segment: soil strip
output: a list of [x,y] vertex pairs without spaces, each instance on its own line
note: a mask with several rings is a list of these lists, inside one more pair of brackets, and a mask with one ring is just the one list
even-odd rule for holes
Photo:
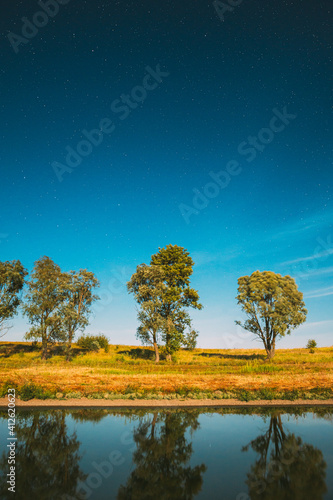
[[[325,400],[296,400],[292,401],[282,400],[261,400],[245,402],[234,399],[222,400],[211,400],[207,399],[199,400],[188,399],[166,400],[144,400],[140,399],[134,400],[126,400],[122,399],[116,400],[94,400],[86,398],[77,399],[55,400],[56,399],[44,400],[33,399],[28,401],[16,400],[16,408],[112,408],[123,407],[130,408],[138,408],[142,407],[153,408],[179,407],[183,408],[190,407],[214,407],[218,408],[239,407],[291,407],[295,406],[310,407],[318,406],[322,407],[329,406],[333,406],[333,399]],[[0,398],[0,409],[8,409],[8,402],[7,398]]]

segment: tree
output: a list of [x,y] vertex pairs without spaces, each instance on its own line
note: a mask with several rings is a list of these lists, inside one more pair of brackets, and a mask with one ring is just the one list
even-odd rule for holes
[[152,344],[155,352],[155,362],[159,363],[159,352],[158,345],[161,340],[161,335],[166,327],[165,319],[161,315],[163,296],[166,290],[166,286],[164,283],[164,274],[159,266],[149,266],[143,264],[138,266],[127,285],[128,291],[134,294],[135,298],[139,305],[138,318],[140,325],[137,330],[137,338],[141,340],[143,344]]
[[244,276],[238,279],[238,292],[237,299],[248,318],[242,326],[240,320],[235,323],[259,337],[263,342],[269,359],[273,358],[275,351],[275,345],[277,337],[282,337],[286,334],[290,334],[292,329],[296,328],[305,321],[307,312],[303,299],[303,294],[297,290],[297,286],[293,278],[267,271],[263,272],[257,271],[250,276]]
[[192,275],[194,263],[187,250],[182,247],[175,245],[168,245],[164,248],[159,248],[159,251],[151,257],[151,265],[160,267],[164,273],[163,280],[166,286],[162,306],[160,312],[165,321],[164,337],[167,356],[169,360],[172,353],[179,349],[182,344],[186,346],[185,328],[191,328],[191,320],[185,308],[191,307],[199,310],[203,308],[199,301],[199,296],[197,291],[190,287],[190,276]]
[[314,339],[310,339],[307,344],[306,347],[306,348],[310,350],[310,353],[314,353],[315,351],[316,346],[317,348],[317,343]]
[[191,329],[186,335],[184,340],[184,344],[187,349],[191,351],[195,349],[198,335],[198,331]]
[[9,328],[7,324],[8,320],[14,317],[17,312],[17,309],[21,302],[19,295],[24,285],[25,279],[28,273],[19,260],[13,261],[0,262],[0,338],[6,334]]
[[66,356],[69,361],[71,352],[71,345],[78,329],[82,331],[89,323],[89,316],[91,313],[91,306],[99,297],[93,294],[93,289],[99,286],[99,282],[92,272],[82,269],[78,272],[72,271],[68,273],[62,273],[61,278],[61,303],[59,307],[59,314],[61,321],[61,326],[66,344]]
[[[136,335],[145,342],[149,342],[154,345],[156,358],[158,361],[158,342],[162,340],[165,344],[165,350],[169,360],[172,353],[179,349],[181,345],[195,345],[196,336],[191,328],[191,320],[185,308],[192,307],[201,310],[202,306],[199,302],[198,292],[190,287],[190,277],[193,271],[194,262],[185,248],[169,245],[152,256],[150,265],[143,264],[137,267],[136,273],[134,273],[127,285],[128,291],[134,295],[140,307],[138,315],[141,324]],[[190,333],[186,333],[186,328],[190,328]]]
[[26,340],[33,339],[37,340],[41,338],[42,344],[42,359],[47,359],[49,345],[60,340],[64,340],[64,335],[61,326],[61,319],[59,313],[59,307],[63,299],[62,295],[63,291],[62,274],[59,266],[54,263],[49,257],[45,256],[35,262],[34,268],[28,285],[28,291],[25,298],[24,312],[32,326],[25,336]]

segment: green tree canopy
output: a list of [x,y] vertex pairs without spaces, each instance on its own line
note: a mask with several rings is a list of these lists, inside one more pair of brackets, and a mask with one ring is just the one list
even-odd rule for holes
[[19,260],[14,261],[0,262],[0,338],[6,334],[9,327],[7,322],[14,317],[17,312],[17,309],[20,304],[19,294],[24,286],[25,278],[28,273]]
[[312,353],[317,346],[317,342],[313,339],[310,339],[307,343],[306,348],[310,349],[310,353],[311,351]]
[[159,251],[151,257],[151,265],[158,266],[161,268],[164,274],[164,282],[167,286],[164,301],[165,301],[164,308],[167,315],[176,306],[192,307],[201,310],[202,306],[199,302],[199,296],[197,291],[190,287],[190,278],[193,272],[194,263],[188,251],[182,247],[170,244],[163,248],[159,248]]
[[284,276],[267,271],[262,272],[257,271],[248,276],[244,276],[238,279],[238,292],[237,299],[248,318],[242,326],[240,320],[235,323],[258,336],[264,344],[268,358],[272,358],[275,353],[276,338],[291,333],[291,330],[297,327],[305,321],[307,312],[303,299],[303,294],[298,290],[294,279],[289,276]]

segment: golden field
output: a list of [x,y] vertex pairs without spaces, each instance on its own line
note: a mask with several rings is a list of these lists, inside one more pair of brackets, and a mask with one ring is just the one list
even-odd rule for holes
[[333,347],[316,349],[314,353],[310,353],[308,349],[277,349],[276,354],[272,361],[267,362],[265,352],[261,349],[240,349],[230,350],[196,349],[192,351],[180,350],[172,362],[162,361],[157,366],[154,361],[152,349],[137,346],[111,345],[108,354],[101,350],[96,353],[86,353],[74,346],[74,358],[67,363],[62,355],[57,354],[57,348],[52,356],[46,361],[40,360],[40,351],[28,343],[0,342],[0,387],[14,385],[18,388],[32,383],[54,394],[77,394],[83,396],[125,394],[143,397],[150,394],[162,395],[170,393],[189,394],[189,397],[203,392],[223,393],[221,397],[228,398],[228,391],[308,391],[321,389],[332,391],[333,385]]

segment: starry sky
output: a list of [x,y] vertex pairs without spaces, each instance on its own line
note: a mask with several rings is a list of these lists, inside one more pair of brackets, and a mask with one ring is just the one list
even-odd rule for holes
[[[113,344],[139,344],[135,337],[137,323],[134,299],[126,293],[126,283],[138,264],[149,263],[151,255],[169,243],[186,247],[195,262],[192,284],[199,292],[204,309],[192,313],[195,328],[199,330],[198,347],[220,348],[253,348],[261,346],[233,323],[243,317],[236,302],[237,278],[260,269],[293,276],[304,296],[309,313],[306,324],[278,343],[278,347],[304,347],[309,338],[315,338],[320,346],[332,346],[333,316],[332,84],[332,9],[331,0],[205,1],[182,2],[77,0],[7,0],[1,3],[0,98],[1,127],[0,136],[1,172],[0,261],[18,259],[31,271],[35,260],[46,254],[65,270],[85,268],[94,272],[101,282],[100,301],[95,305],[89,333],[104,332]],[[29,325],[21,315],[15,319],[6,340],[21,340]]]

